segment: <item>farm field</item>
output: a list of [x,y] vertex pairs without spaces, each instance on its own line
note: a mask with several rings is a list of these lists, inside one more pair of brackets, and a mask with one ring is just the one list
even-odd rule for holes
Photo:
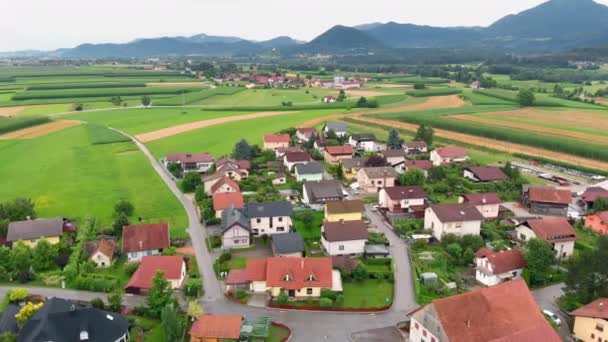
[[47,135],[71,127],[82,124],[80,121],[70,120],[62,120],[58,121],[53,121],[43,124],[21,129],[4,134],[0,135],[0,140],[21,139],[31,139]]
[[[285,102],[291,102],[294,104],[299,104],[321,102],[323,96],[330,95],[336,95],[335,91],[328,89],[295,89],[291,90],[279,89],[248,89],[231,96],[217,96],[194,103],[200,105],[227,106],[278,106]],[[307,95],[306,91],[310,92]]]
[[135,217],[142,217],[146,221],[170,221],[173,237],[185,237],[187,222],[185,213],[177,200],[150,166],[146,158],[131,142],[99,145],[92,145],[85,125],[81,125],[30,140],[0,140],[0,177],[11,181],[0,187],[0,198],[30,197],[35,203],[39,217],[63,216],[81,220],[89,215],[99,219],[104,226],[110,225],[113,220],[113,206],[121,197],[130,200],[135,206]]

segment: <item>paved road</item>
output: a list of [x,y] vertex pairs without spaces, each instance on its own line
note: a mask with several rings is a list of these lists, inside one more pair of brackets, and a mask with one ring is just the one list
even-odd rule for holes
[[[56,297],[78,301],[90,301],[96,298],[100,298],[107,302],[107,294],[94,292],[66,289],[39,287],[32,287],[16,285],[14,286],[0,286],[0,297],[3,297],[10,290],[17,287],[28,288],[32,294],[42,295],[48,298],[52,297]],[[146,298],[142,296],[128,295],[123,296],[123,304],[127,306],[144,306]]]
[[560,317],[562,324],[560,327],[558,332],[564,341],[574,341],[571,335],[570,328],[566,322],[566,318],[557,305],[556,300],[564,294],[563,288],[565,287],[565,284],[562,283],[538,289],[532,291],[534,297],[538,305],[541,310],[547,309],[553,312]]

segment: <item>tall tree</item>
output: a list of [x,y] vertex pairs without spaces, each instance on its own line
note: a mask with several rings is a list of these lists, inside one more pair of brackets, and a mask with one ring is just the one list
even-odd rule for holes
[[431,146],[433,142],[434,135],[434,131],[432,127],[428,126],[427,126],[423,124],[418,127],[414,140],[419,141],[423,141],[429,146]]
[[34,269],[39,272],[48,270],[52,268],[54,264],[54,261],[58,253],[58,250],[46,240],[43,239],[37,243],[33,250],[32,257],[33,255],[32,265]]
[[419,169],[412,168],[406,172],[400,175],[399,182],[402,186],[407,186],[424,185],[425,181],[425,176],[423,172]]
[[144,107],[149,107],[152,101],[150,97],[146,95],[141,98],[141,102]]
[[147,298],[147,306],[150,313],[153,317],[160,317],[161,312],[166,306],[174,302],[173,293],[170,282],[165,279],[163,272],[157,271],[152,280],[152,285],[149,291]]
[[122,235],[123,227],[129,225],[130,223],[129,219],[126,215],[125,213],[120,213],[116,219],[115,220],[112,226],[113,228],[113,232],[114,236],[119,237]]
[[346,98],[346,95],[344,90],[340,90],[339,94],[337,98],[338,103],[339,102],[343,102]]
[[200,175],[196,172],[190,172],[186,173],[180,185],[181,189],[184,193],[190,193],[194,192],[197,188],[201,186],[201,179]]
[[117,216],[122,213],[123,213],[127,216],[132,216],[134,212],[134,205],[129,201],[125,199],[121,199],[115,204],[114,208],[114,212],[116,216]]
[[604,211],[608,210],[608,198],[604,197],[598,197],[594,203],[593,208],[592,206],[593,211],[597,212]]
[[608,263],[605,261],[608,260],[608,236],[601,235],[598,239],[597,244],[597,248],[583,251],[580,256],[572,260],[568,265],[568,272],[565,281],[568,292],[576,296],[579,302],[586,304],[596,299],[603,297],[608,297]]
[[120,311],[120,310],[122,303],[124,292],[121,287],[115,290],[115,291],[108,295],[108,308],[113,311],[116,312]]
[[161,312],[161,321],[164,333],[165,341],[177,341],[181,340],[183,329],[184,331],[184,323],[181,316],[180,312],[176,309],[174,304],[170,303],[163,308]]
[[29,273],[32,265],[32,257],[30,248],[26,245],[21,242],[17,242],[11,249],[10,257],[12,262],[12,269],[17,272],[21,275]]
[[401,149],[402,145],[402,141],[397,130],[392,128],[389,132],[388,136],[387,147],[390,149]]
[[555,256],[551,245],[543,240],[537,239],[531,239],[526,245],[524,252],[524,254],[527,264],[524,270],[524,277],[528,282],[530,286],[540,286],[545,284],[549,281],[548,276],[550,272],[550,266],[554,264]]
[[237,159],[244,160],[250,160],[254,157],[254,153],[253,149],[246,140],[242,139],[235,145],[235,146],[233,150],[233,157]]
[[529,89],[520,89],[520,90],[517,95],[517,100],[520,105],[526,107],[533,106],[535,101],[535,96],[533,92]]

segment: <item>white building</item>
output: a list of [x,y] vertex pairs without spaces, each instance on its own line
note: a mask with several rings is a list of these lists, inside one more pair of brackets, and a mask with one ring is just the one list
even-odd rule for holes
[[459,196],[459,203],[473,205],[481,212],[485,219],[489,219],[489,220],[498,218],[500,210],[500,206],[502,202],[496,193],[479,193],[477,194],[468,194]]
[[250,246],[251,238],[251,228],[248,220],[242,211],[233,207],[230,207],[222,211],[222,249],[245,248]]
[[430,159],[434,166],[440,166],[446,164],[457,163],[461,163],[469,160],[467,150],[463,148],[452,146],[447,146],[433,150],[430,155]]
[[544,217],[544,218],[528,220],[516,227],[517,238],[523,242],[526,242],[534,238],[541,239],[547,242],[553,247],[557,259],[566,259],[573,255],[574,251],[574,246],[577,238],[575,231],[566,218],[562,217]]
[[487,286],[493,286],[502,282],[520,278],[527,263],[520,249],[513,249],[505,251],[495,252],[483,247],[475,254],[476,276],[477,281]]
[[326,222],[323,225],[321,231],[322,236],[321,241],[323,247],[326,253],[330,256],[349,256],[361,255],[364,253],[368,235],[366,224],[360,220],[355,221],[348,221]]
[[467,235],[480,235],[481,223],[484,218],[477,208],[471,205],[457,204],[446,204],[444,205],[434,205],[426,209],[424,220],[424,229],[432,231],[433,237],[440,241],[444,236],[449,234],[461,237]]
[[289,233],[293,227],[291,216],[293,212],[293,208],[290,202],[266,202],[262,203],[249,203],[246,208],[245,215],[249,220],[251,231],[253,236],[271,235]]

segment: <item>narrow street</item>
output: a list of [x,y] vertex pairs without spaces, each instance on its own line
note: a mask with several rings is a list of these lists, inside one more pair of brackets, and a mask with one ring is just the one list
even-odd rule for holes
[[565,284],[560,283],[531,291],[541,311],[542,310],[549,310],[556,314],[561,319],[562,323],[558,332],[564,341],[574,341],[571,335],[570,329],[566,321],[566,317],[562,313],[557,305],[556,300],[564,294],[563,287],[564,289]]

